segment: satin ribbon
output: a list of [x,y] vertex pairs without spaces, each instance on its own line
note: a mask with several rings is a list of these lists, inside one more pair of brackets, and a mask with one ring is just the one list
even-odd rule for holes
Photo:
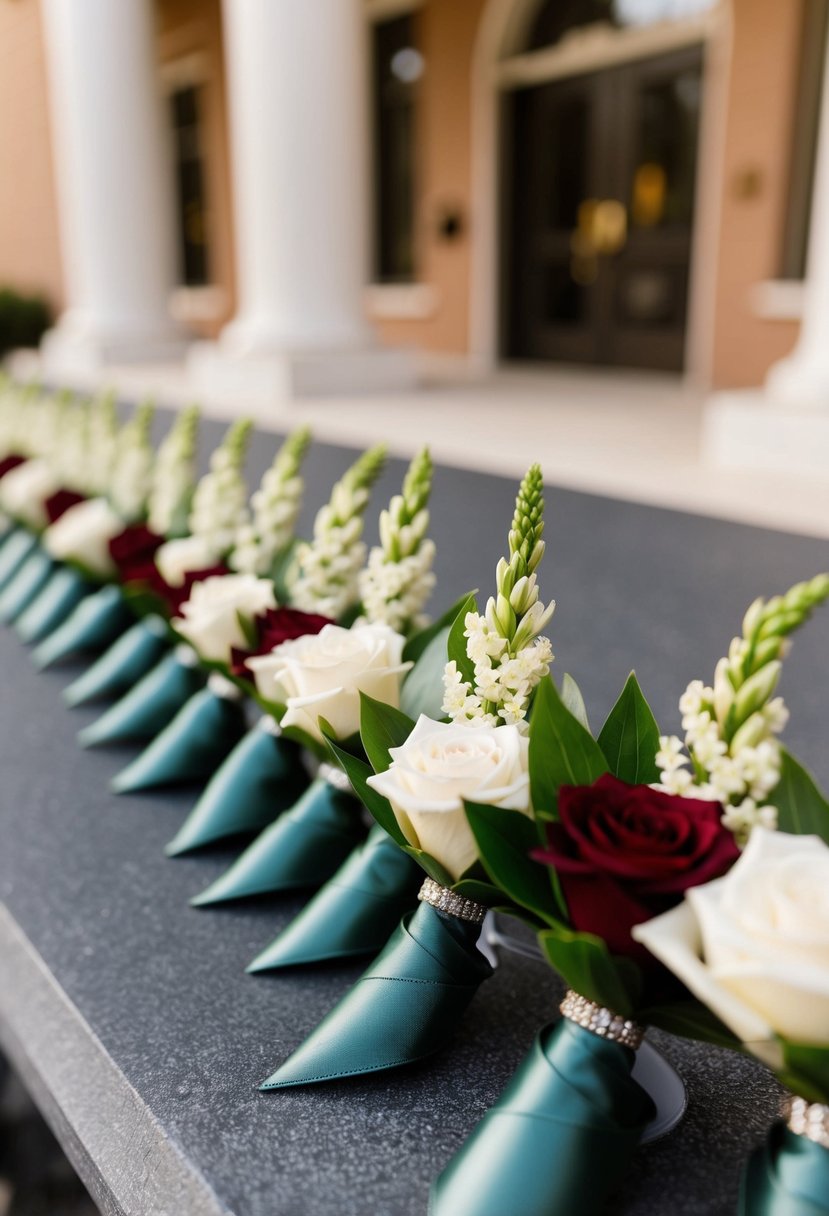
[[25,643],[39,643],[59,627],[81,602],[94,590],[94,586],[71,566],[61,566],[54,570],[44,588],[17,619],[14,629]]
[[765,1143],[752,1154],[742,1177],[737,1216],[826,1216],[829,1211],[829,1149],[794,1133],[781,1120],[773,1125]]
[[294,965],[374,954],[382,947],[404,913],[415,907],[418,889],[422,881],[422,872],[415,862],[392,840],[380,825],[374,825],[365,843],[354,851],[287,928],[248,966],[247,971],[253,973]]
[[600,1037],[565,1018],[541,1032],[496,1105],[489,1111],[432,1186],[429,1216],[571,1216],[591,1216],[604,1211],[605,1199],[623,1175],[647,1125],[656,1113],[651,1097],[630,1077],[635,1058],[632,1049]]
[[[376,960],[318,1027],[261,1087],[265,1090],[314,1083],[395,1068],[425,1058],[446,1046],[481,983],[492,974],[491,966],[475,946],[481,927],[446,916],[427,904],[420,904],[417,910],[406,915]],[[512,1211],[509,1207],[500,1209],[499,1216]]]
[[265,893],[319,886],[329,878],[365,835],[359,804],[352,794],[336,788],[318,776],[296,804],[259,835],[222,876],[189,902],[194,906],[204,906]]
[[258,831],[269,824],[283,811],[294,804],[307,786],[309,779],[297,744],[272,734],[262,719],[234,748],[216,771],[173,840],[166,847],[165,852],[170,856],[180,855],[229,836]]
[[114,585],[107,585],[80,599],[69,616],[61,623],[59,619],[51,627],[48,634],[33,653],[33,660],[38,669],[42,670],[71,655],[83,652],[102,652],[122,634],[134,619],[125,603],[120,588]]
[[[67,704],[72,707],[96,700],[120,696],[135,685],[159,663],[167,647],[166,627],[160,617],[148,617],[137,622],[121,636],[116,638],[88,670],[65,689],[63,695]],[[44,668],[64,657],[67,652],[58,636],[63,630],[59,630],[35,651],[34,659]],[[73,616],[72,620],[91,607],[91,600],[82,604]]]
[[11,623],[29,606],[45,587],[55,568],[55,562],[45,550],[37,545],[18,568],[0,596],[0,622]]
[[37,539],[33,534],[18,526],[3,541],[0,553],[0,591],[5,589],[25,561],[39,545]]
[[198,669],[182,663],[176,653],[171,653],[164,658],[117,702],[108,709],[92,724],[79,732],[78,739],[82,746],[95,746],[105,743],[127,741],[147,741],[152,739],[171,722],[179,711],[203,684],[205,678]]
[[211,776],[244,734],[246,726],[244,705],[241,699],[225,697],[208,687],[195,693],[141,754],[112,779],[110,788],[117,793],[126,793],[171,784],[202,781]]

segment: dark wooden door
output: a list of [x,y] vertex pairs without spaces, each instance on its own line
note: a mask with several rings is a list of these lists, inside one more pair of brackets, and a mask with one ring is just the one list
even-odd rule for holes
[[691,49],[516,92],[507,100],[509,148],[505,161],[510,184],[505,225],[505,277],[507,301],[504,329],[505,352],[509,357],[680,370],[683,362],[694,199],[701,74],[701,49]]

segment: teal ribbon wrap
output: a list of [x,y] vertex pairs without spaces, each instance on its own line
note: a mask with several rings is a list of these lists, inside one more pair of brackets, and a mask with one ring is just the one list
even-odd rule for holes
[[55,623],[33,653],[33,661],[39,670],[44,670],[66,658],[81,653],[98,653],[104,650],[120,637],[134,619],[125,602],[120,588],[114,585],[107,585],[81,599],[66,619]]
[[16,620],[36,598],[46,585],[55,568],[55,562],[44,549],[37,545],[19,567],[0,596],[0,622],[8,624]]
[[93,585],[71,566],[61,566],[56,568],[39,594],[16,620],[15,629],[21,639],[28,644],[40,642],[60,626],[66,619],[94,589]]
[[375,954],[384,944],[404,914],[416,906],[417,892],[422,882],[422,873],[418,865],[376,824],[372,828],[365,843],[354,851],[293,921],[246,969],[250,974],[284,967]]
[[256,895],[319,886],[330,877],[365,835],[359,804],[352,793],[335,788],[322,778],[317,777],[296,804],[262,832],[223,875],[190,901],[193,906],[202,907]]
[[625,1172],[646,1127],[656,1112],[650,1096],[630,1077],[636,1055],[629,1047],[600,1037],[565,1018],[541,1031],[498,1102],[486,1115],[432,1186],[428,1216],[553,1216],[575,1214],[593,1216],[604,1211],[606,1198]]
[[309,779],[297,744],[273,734],[267,727],[267,719],[263,718],[233,749],[214,774],[175,837],[164,849],[168,856],[178,856],[230,836],[258,831],[272,823],[276,816],[294,804],[307,786]]
[[187,702],[204,684],[204,676],[200,669],[184,663],[173,653],[164,658],[117,702],[108,709],[94,722],[78,733],[78,742],[85,747],[124,741],[149,741],[161,732]]
[[[260,1088],[267,1090],[309,1084],[391,1069],[426,1058],[443,1048],[450,1040],[465,1011],[483,981],[492,974],[492,967],[475,946],[481,927],[444,914],[422,902],[415,911],[406,914],[376,960],[308,1038]],[[500,1209],[498,1216],[514,1210],[509,1206]]]
[[752,1154],[741,1180],[738,1216],[827,1216],[829,1212],[829,1149],[792,1131],[780,1120],[773,1125],[765,1143]]
[[22,565],[33,553],[38,546],[38,541],[35,535],[18,526],[12,532],[3,542],[0,554],[0,592],[4,591]]
[[[159,663],[168,647],[166,625],[160,617],[150,616],[133,624],[125,633],[115,639],[100,657],[79,677],[64,689],[63,696],[67,705],[73,707],[99,700],[120,697],[135,685]],[[54,653],[55,647],[39,663],[44,669],[64,655]],[[57,633],[38,648],[34,657],[37,662],[41,652],[51,644]]]
[[112,779],[109,787],[116,793],[134,792],[164,785],[199,782],[209,777],[239,741],[246,729],[245,711],[241,698],[229,698],[219,695],[208,686],[195,693],[141,754]]

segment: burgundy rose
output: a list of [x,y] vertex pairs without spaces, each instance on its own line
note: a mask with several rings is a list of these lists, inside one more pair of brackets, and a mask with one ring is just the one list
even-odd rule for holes
[[0,479],[15,468],[26,462],[26,458],[19,455],[9,455],[4,458],[0,459]]
[[263,614],[255,618],[254,624],[258,632],[259,640],[256,648],[251,650],[233,649],[231,658],[232,662],[231,670],[233,674],[242,677],[252,677],[246,665],[248,659],[256,655],[268,654],[282,643],[306,635],[319,633],[325,626],[335,622],[319,614],[307,613],[287,607],[279,607],[275,609],[269,609]]
[[117,568],[119,578],[123,583],[147,579],[149,565],[154,566],[153,557],[165,539],[143,524],[134,524],[128,526],[109,542],[110,555]]
[[556,869],[573,928],[603,938],[611,952],[653,964],[652,956],[630,937],[630,929],[679,903],[685,890],[717,878],[729,869],[740,854],[732,835],[722,824],[720,803],[671,795],[643,785],[632,786],[606,773],[591,786],[562,786],[559,792],[559,821],[548,825],[548,848],[535,850],[531,856]]
[[56,522],[68,509],[86,500],[84,495],[64,488],[57,491],[45,500],[44,507],[50,524]]
[[142,562],[138,561],[130,568],[128,577],[122,576],[122,582],[141,588],[158,599],[159,609],[168,619],[179,615],[181,605],[189,598],[195,583],[214,576],[223,576],[229,573],[229,569],[223,564],[187,572],[181,586],[171,586],[162,577],[153,560],[150,558]]

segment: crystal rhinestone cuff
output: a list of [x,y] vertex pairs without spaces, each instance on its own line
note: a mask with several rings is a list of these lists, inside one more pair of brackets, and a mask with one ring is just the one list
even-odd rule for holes
[[258,729],[277,738],[281,737],[282,733],[282,729],[280,725],[276,720],[268,714],[263,714],[257,723]]
[[197,668],[199,665],[199,659],[194,649],[189,645],[185,643],[180,643],[175,646],[174,653],[175,658],[180,665],[186,668]]
[[217,697],[221,699],[234,702],[242,700],[243,695],[240,689],[230,680],[218,672],[212,672],[209,677],[207,682],[207,686],[212,693]]
[[560,1006],[562,1015],[587,1030],[607,1040],[621,1043],[635,1051],[640,1047],[644,1033],[644,1027],[578,994],[572,990],[568,990]]
[[317,775],[334,789],[341,792],[348,793],[353,793],[352,787],[349,779],[345,773],[340,769],[332,764],[325,762],[320,764]]
[[488,910],[486,906],[457,894],[450,889],[440,885],[431,878],[426,878],[418,894],[418,900],[427,903],[444,913],[472,923],[479,924],[483,922]]
[[790,1130],[794,1133],[829,1149],[829,1105],[820,1103],[810,1103],[799,1096],[791,1096],[784,1102],[783,1115]]

